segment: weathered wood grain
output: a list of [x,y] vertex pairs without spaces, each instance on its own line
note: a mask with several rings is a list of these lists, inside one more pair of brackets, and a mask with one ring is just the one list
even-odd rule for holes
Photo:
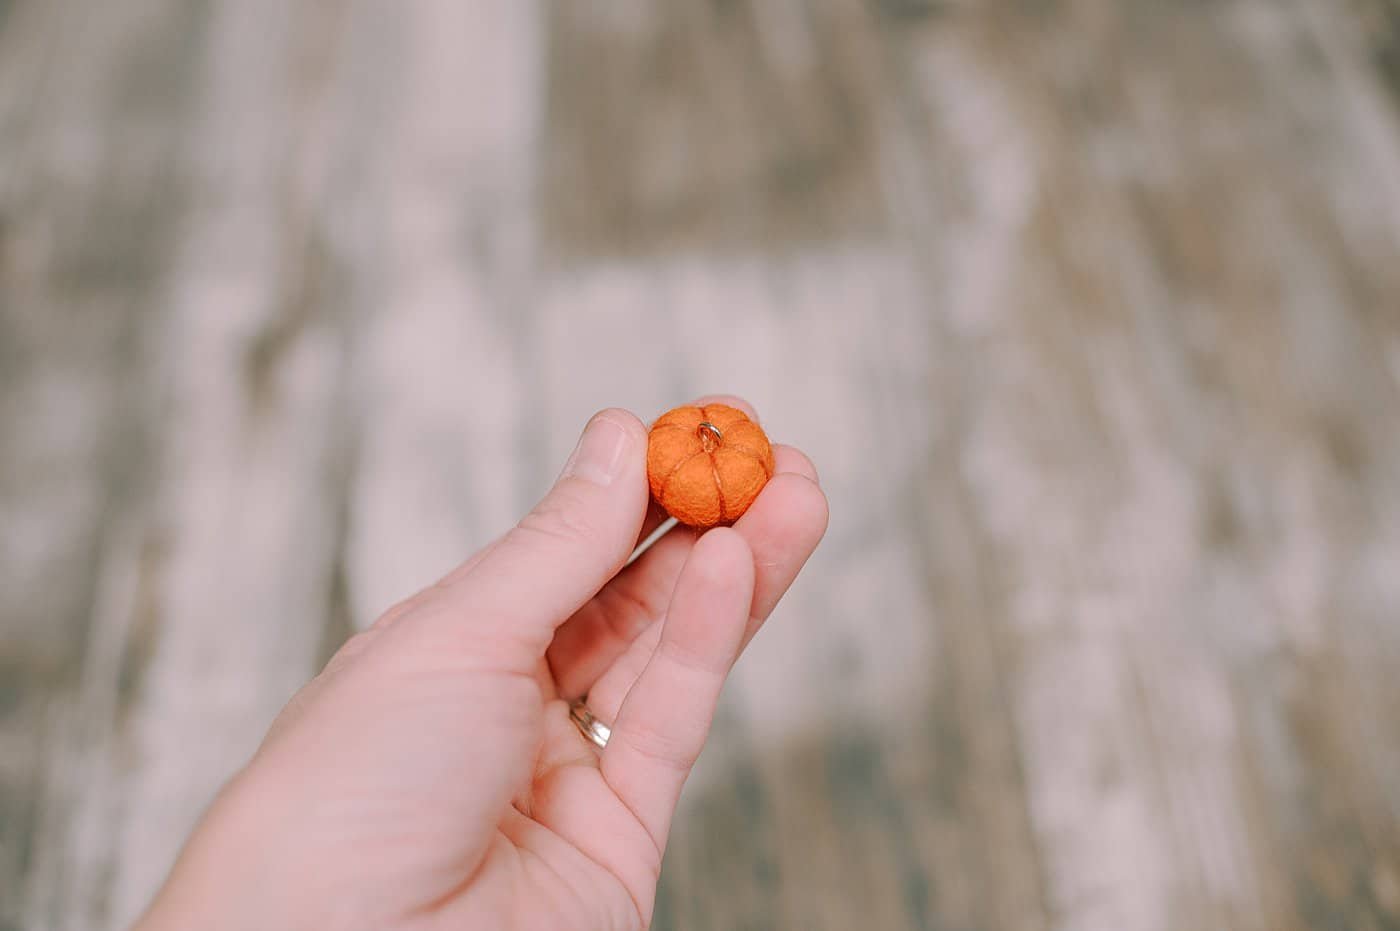
[[[199,17],[162,3],[138,3],[83,14],[75,4],[27,4],[6,10],[0,40],[0,387],[0,688],[0,912],[0,927],[59,927],[49,916],[73,903],[74,914],[85,911],[111,868],[112,822],[124,798],[113,782],[126,767],[108,754],[131,702],[132,677],[147,647],[145,566],[159,543],[145,534],[152,450],[160,438],[157,369],[164,360],[153,339],[166,316],[160,294],[166,256],[177,234],[183,192],[171,154],[188,129],[186,85]],[[162,22],[161,29],[140,29],[147,16]]]
[[745,393],[777,437],[812,453],[834,507],[829,540],[734,674],[711,745],[686,793],[665,867],[655,926],[678,929],[1383,929],[1400,927],[1400,109],[1394,1],[1048,2],[450,3],[15,0],[0,10],[0,929],[120,928],[139,910],[213,790],[245,757],[280,704],[343,636],[495,534],[546,487],[589,412],[616,403],[646,415],[706,390]]
[[404,11],[380,10],[367,24],[366,39],[387,45],[394,85],[380,92],[384,131],[364,156],[371,184],[356,209],[367,225],[366,249],[354,274],[361,305],[352,339],[356,390],[356,460],[346,552],[354,623],[365,627],[389,605],[439,577],[499,532],[549,479],[533,443],[544,433],[535,372],[528,364],[535,255],[531,182],[536,154],[540,44],[538,16],[531,4],[424,2]]

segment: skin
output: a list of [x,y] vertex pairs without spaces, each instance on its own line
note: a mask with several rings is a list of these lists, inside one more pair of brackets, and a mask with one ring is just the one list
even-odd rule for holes
[[[628,411],[606,410],[592,419],[554,488],[519,524],[432,587],[397,605],[346,644],[280,714],[254,758],[224,789],[193,835],[138,929],[306,928],[325,929],[640,929],[650,923],[662,856],[681,787],[705,741],[726,674],[821,539],[827,523],[827,504],[810,461],[795,448],[775,446],[777,473],[736,525],[699,534],[677,527],[625,570],[632,549],[663,517],[649,508],[645,468],[646,428]],[[608,747],[600,752],[580,735],[568,718],[568,699],[586,694],[591,711],[614,726]],[[732,404],[756,415],[740,398],[716,397],[696,401]]]

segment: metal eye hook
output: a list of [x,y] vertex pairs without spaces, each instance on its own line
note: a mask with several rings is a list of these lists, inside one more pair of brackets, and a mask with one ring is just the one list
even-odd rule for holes
[[[706,450],[709,450],[722,441],[722,433],[715,425],[707,421],[699,423],[697,430],[697,435],[699,435]],[[708,434],[714,438],[712,440],[704,434]]]

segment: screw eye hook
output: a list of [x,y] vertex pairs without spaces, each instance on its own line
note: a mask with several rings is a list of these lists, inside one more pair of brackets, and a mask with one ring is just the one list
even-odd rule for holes
[[707,421],[700,423],[696,431],[707,451],[711,450],[722,441],[722,433],[715,425]]

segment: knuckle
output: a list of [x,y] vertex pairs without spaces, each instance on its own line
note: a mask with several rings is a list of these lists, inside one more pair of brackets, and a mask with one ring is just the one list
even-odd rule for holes
[[599,540],[601,535],[595,521],[589,517],[586,505],[579,496],[559,488],[546,500],[524,517],[512,531],[510,535],[516,543],[532,542],[539,538],[571,545],[591,544]]
[[631,750],[648,761],[669,770],[681,773],[688,773],[698,759],[699,750],[683,737],[665,734],[657,728],[641,727],[626,732],[622,735]]
[[354,634],[341,645],[332,656],[320,674],[324,678],[329,678],[336,675],[363,655],[376,638],[378,631],[371,629]]
[[729,665],[727,659],[710,656],[699,650],[673,639],[663,636],[657,648],[663,659],[674,666],[706,678],[723,677],[728,673]]
[[624,585],[605,588],[601,594],[606,604],[599,607],[605,629],[621,642],[630,643],[642,632],[662,616],[663,607],[652,599],[648,593]]
[[375,630],[382,630],[390,626],[419,606],[424,598],[423,593],[418,593],[395,603],[373,622],[370,629]]

